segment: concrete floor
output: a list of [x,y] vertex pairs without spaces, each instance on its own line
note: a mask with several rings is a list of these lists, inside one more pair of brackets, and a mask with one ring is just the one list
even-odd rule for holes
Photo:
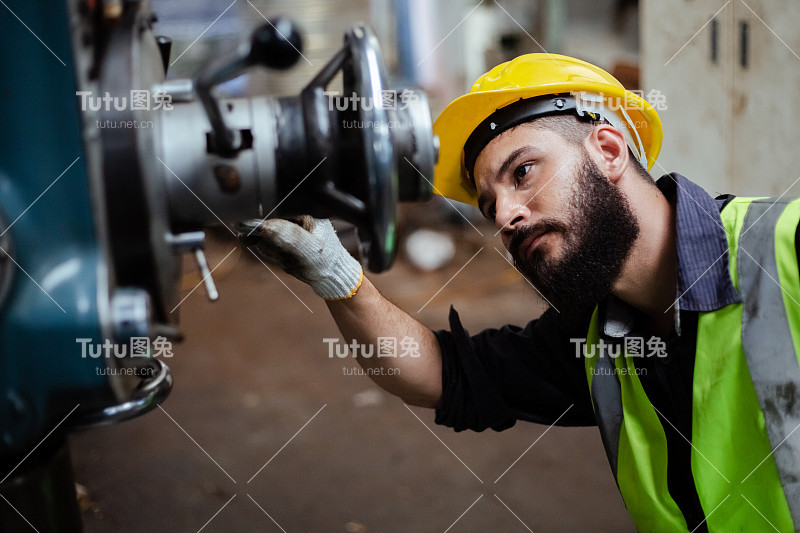
[[[330,359],[323,338],[340,336],[324,305],[307,287],[272,267],[280,281],[246,252],[235,251],[217,271],[221,299],[212,305],[199,287],[179,308],[186,339],[168,362],[174,374],[175,388],[163,407],[128,423],[73,435],[71,445],[77,481],[89,490],[83,514],[86,532],[350,532],[414,532],[635,531],[616,489],[596,428],[553,428],[543,436],[546,427],[522,422],[506,432],[458,433],[433,425],[433,412],[407,406],[375,387],[367,377],[344,374],[356,364],[351,360]],[[510,322],[523,323],[543,310],[533,291],[493,248],[502,246],[490,228],[481,227],[485,239],[469,228],[460,237],[456,260],[440,273],[419,274],[401,260],[389,273],[370,277],[390,299],[433,328],[446,327],[447,309],[453,302],[470,332]],[[214,266],[235,244],[222,239],[211,246],[209,260]],[[483,250],[420,313],[416,312],[483,246]]]

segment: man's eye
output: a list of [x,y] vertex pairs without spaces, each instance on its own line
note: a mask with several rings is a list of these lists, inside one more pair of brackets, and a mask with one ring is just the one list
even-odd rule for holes
[[518,166],[514,174],[515,178],[518,183],[527,175],[532,165],[528,164]]

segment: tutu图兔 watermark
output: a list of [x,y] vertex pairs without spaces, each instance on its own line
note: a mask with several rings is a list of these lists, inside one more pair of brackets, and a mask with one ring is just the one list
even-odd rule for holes
[[101,96],[94,96],[93,91],[76,91],[76,96],[80,96],[80,105],[81,111],[117,111],[138,110],[145,111],[165,109],[163,110],[173,110],[172,95],[160,90],[153,92],[149,90],[132,90],[126,96],[112,95],[107,91]]
[[575,354],[576,358],[609,357],[613,359],[621,356],[633,358],[638,357],[654,357],[663,358],[667,357],[666,348],[666,342],[659,337],[653,336],[646,340],[642,337],[636,337],[632,336],[624,338],[624,344],[616,343],[612,343],[599,339],[598,344],[593,344],[587,343],[587,338],[570,338],[570,343],[575,346]]
[[116,343],[109,339],[105,339],[102,343],[95,343],[92,338],[76,338],[76,343],[81,344],[81,358],[104,358],[108,359],[115,358],[119,359],[126,358],[150,358],[161,357],[168,358],[173,357],[172,344],[167,338],[159,336],[152,340],[148,337],[131,337],[129,343],[125,344]]
[[[612,111],[629,111],[636,110],[641,111],[645,109],[648,103],[655,111],[666,111],[668,108],[666,95],[658,89],[652,89],[646,94],[640,89],[628,90],[625,96],[608,95],[601,92],[597,93],[589,91],[576,91],[571,94],[577,99],[590,102],[595,101],[603,102],[604,107]],[[633,99],[630,95],[634,95]]]
[[396,90],[382,90],[379,99],[375,98],[371,95],[361,96],[354,92],[347,96],[343,96],[337,91],[323,91],[323,95],[328,96],[328,110],[332,111],[336,110],[341,111],[359,111],[357,110],[369,111],[376,108],[390,110],[404,110],[415,102],[419,101],[420,95],[412,89],[405,89],[400,92]]
[[406,357],[417,358],[421,356],[419,342],[412,337],[406,336],[399,340],[395,337],[377,337],[377,344],[361,344],[353,340],[349,344],[341,343],[339,338],[323,338],[323,343],[328,344],[328,357],[332,358],[336,357],[342,359],[351,356],[355,358],[361,357],[366,358],[371,358],[375,356],[379,358],[401,358]]

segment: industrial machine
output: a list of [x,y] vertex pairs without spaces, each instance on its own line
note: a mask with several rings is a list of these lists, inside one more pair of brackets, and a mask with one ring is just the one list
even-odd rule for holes
[[[318,217],[337,217],[355,225],[361,238],[363,259],[373,272],[390,267],[396,248],[395,212],[397,202],[428,200],[437,150],[424,93],[388,87],[377,40],[367,27],[358,25],[345,34],[343,46],[296,97],[220,99],[214,88],[252,68],[284,69],[292,66],[302,54],[302,36],[288,19],[274,19],[253,31],[251,39],[227,55],[210,61],[193,79],[167,80],[171,40],[153,33],[154,14],[146,0],[6,0],[0,10],[0,238],[0,498],[0,531],[81,531],[65,435],[75,428],[117,422],[143,414],[165,399],[173,383],[168,368],[158,354],[162,343],[179,339],[176,308],[182,259],[187,252],[196,259],[210,299],[218,297],[203,251],[205,225],[226,224],[252,239],[262,218],[308,213]],[[336,95],[329,88],[341,75],[342,90]]]

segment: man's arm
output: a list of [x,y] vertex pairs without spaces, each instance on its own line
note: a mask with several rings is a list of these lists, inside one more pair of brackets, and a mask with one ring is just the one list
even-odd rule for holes
[[279,264],[286,271],[311,286],[315,293],[325,299],[338,327],[348,343],[354,340],[359,344],[376,346],[378,337],[391,337],[399,342],[407,336],[419,346],[419,357],[359,357],[358,361],[365,369],[381,367],[386,370],[367,373],[377,384],[410,404],[434,408],[440,404],[442,395],[442,368],[440,347],[433,332],[384,298],[364,275],[361,266],[342,246],[329,221],[303,216],[291,220],[273,219],[262,222],[259,233],[261,240],[258,249],[263,255]]
[[594,424],[594,418],[582,360],[576,357],[569,338],[585,336],[590,316],[583,317],[572,327],[552,310],[522,329],[512,326],[487,330],[472,336],[463,328],[455,311],[451,309],[450,330],[433,332],[385,299],[364,276],[360,265],[341,245],[329,221],[301,217],[293,221],[274,219],[262,223],[260,252],[281,265],[284,270],[310,285],[316,294],[324,298],[344,338],[362,345],[377,345],[378,337],[394,337],[399,342],[407,336],[418,345],[420,357],[380,357],[360,358],[359,363],[366,368],[379,368],[386,371],[367,372],[380,386],[411,404],[437,408],[436,422],[460,430],[506,429],[521,419],[545,424],[576,425]]
[[374,354],[371,358],[358,357],[358,361],[364,369],[383,368],[386,372],[369,372],[370,377],[381,387],[412,405],[434,408],[439,406],[442,394],[442,367],[440,346],[433,332],[383,297],[365,276],[361,286],[353,297],[343,300],[327,301],[327,305],[347,343],[353,340],[362,345],[377,345],[377,337],[394,337],[398,342],[405,337],[409,337],[419,345],[419,357],[378,357]]

